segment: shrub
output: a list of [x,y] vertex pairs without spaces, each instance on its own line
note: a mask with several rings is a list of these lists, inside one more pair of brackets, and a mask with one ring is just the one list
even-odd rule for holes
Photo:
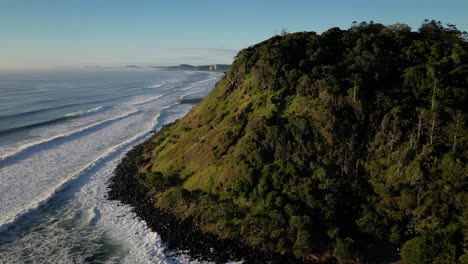
[[337,238],[334,249],[334,256],[341,262],[345,262],[350,261],[356,257],[354,246],[354,240],[348,237],[344,239],[338,238]]
[[421,237],[416,237],[412,239],[407,241],[403,246],[401,250],[401,254],[402,262],[406,264],[416,264],[429,263],[426,252],[425,251],[426,248],[424,239]]

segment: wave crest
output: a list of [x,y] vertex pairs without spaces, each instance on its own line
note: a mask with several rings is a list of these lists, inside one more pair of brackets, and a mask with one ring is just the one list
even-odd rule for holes
[[10,128],[2,130],[0,130],[0,135],[10,134],[11,133],[20,131],[39,127],[53,124],[82,116],[86,114],[87,114],[99,111],[104,108],[103,106],[99,106],[94,108],[82,111],[69,113],[57,118],[55,118],[39,122],[20,126]]
[[165,82],[161,82],[163,83],[154,84],[149,86],[148,88],[159,88],[165,85],[167,83]]

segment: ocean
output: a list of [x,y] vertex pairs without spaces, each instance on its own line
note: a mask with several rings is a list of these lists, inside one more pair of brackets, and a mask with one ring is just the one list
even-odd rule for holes
[[168,71],[153,69],[119,69],[89,68],[91,69],[18,72],[0,72],[0,263],[185,263],[191,260],[181,252],[171,252],[166,250],[157,233],[151,232],[144,223],[136,217],[129,207],[118,202],[107,200],[107,182],[118,162],[127,151],[150,136],[152,131],[183,116],[194,104],[179,104],[180,99],[200,98],[206,95],[220,78],[219,74],[207,72]]

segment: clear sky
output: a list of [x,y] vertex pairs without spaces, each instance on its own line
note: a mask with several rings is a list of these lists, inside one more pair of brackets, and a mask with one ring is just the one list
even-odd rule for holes
[[0,0],[0,69],[23,68],[101,66],[114,66],[131,64],[142,65],[174,65],[182,63],[196,64],[231,63],[237,51],[275,35],[285,28],[290,32],[303,31],[315,31],[319,33],[331,27],[337,26],[343,29],[349,28],[352,22],[371,21],[386,24],[392,24],[398,22],[406,23],[416,30],[424,19],[433,19],[454,24],[461,30],[468,30],[468,0],[349,0],[345,1],[331,0],[322,1],[306,0],[236,0],[232,1],[190,0],[154,0],[148,1],[132,0]]

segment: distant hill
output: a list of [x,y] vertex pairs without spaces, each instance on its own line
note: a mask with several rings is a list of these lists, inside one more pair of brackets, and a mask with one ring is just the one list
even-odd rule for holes
[[[131,160],[138,168],[130,175],[134,183],[144,188],[153,206],[171,213],[180,219],[189,219],[205,233],[236,240],[253,248],[299,258],[306,262],[330,262],[375,263],[395,261],[401,258],[403,263],[467,263],[468,259],[468,130],[466,125],[468,94],[468,36],[451,25],[444,27],[440,22],[425,21],[417,32],[402,24],[387,26],[373,22],[357,24],[347,30],[332,28],[322,33],[305,32],[276,36],[239,52],[233,64],[208,96],[179,121],[165,127],[142,146],[137,158]],[[179,65],[167,69],[206,70],[208,66]]]
[[[125,68],[152,68],[159,69],[172,70],[193,71],[205,71],[220,72],[224,72],[228,70],[231,65],[229,64],[220,64],[204,65],[200,65],[196,66],[187,64],[181,64],[177,66],[147,66],[129,65],[122,66]],[[120,68],[118,67],[99,67],[102,68]]]
[[187,64],[180,64],[182,65],[174,66],[154,66],[153,68],[167,69],[170,70],[179,70],[200,71],[208,71],[223,72],[228,70],[230,66],[231,65],[226,64],[222,64],[204,65],[195,66]]

